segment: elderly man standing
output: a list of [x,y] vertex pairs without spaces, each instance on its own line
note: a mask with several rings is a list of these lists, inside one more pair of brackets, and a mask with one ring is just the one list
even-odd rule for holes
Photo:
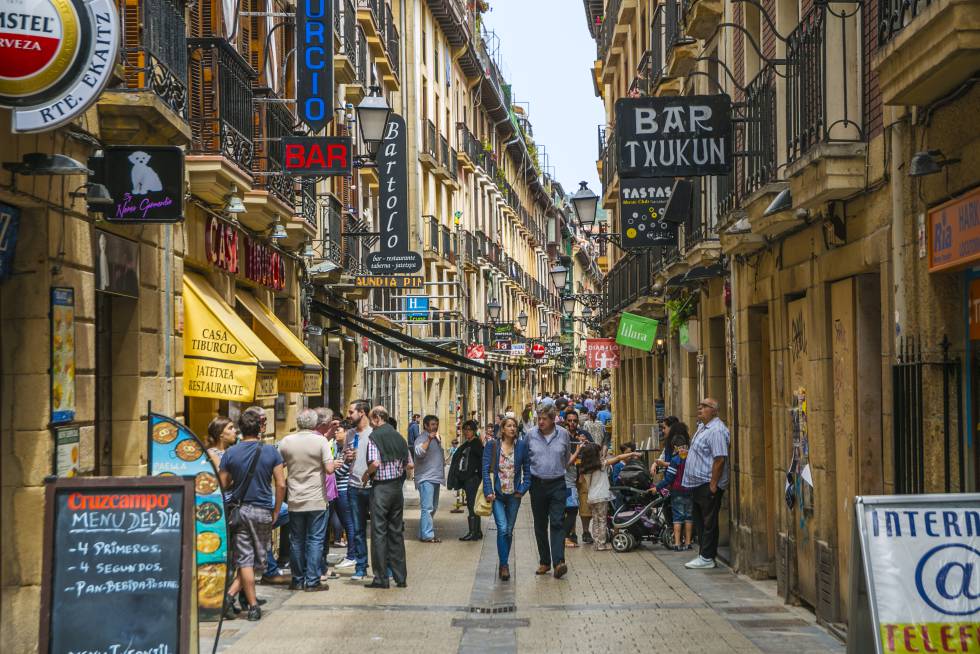
[[529,445],[531,482],[530,489],[531,503],[535,534],[539,556],[539,567],[535,570],[537,575],[547,574],[554,564],[554,578],[559,579],[566,574],[564,516],[566,504],[566,494],[565,477],[566,467],[572,464],[581,448],[581,444],[573,451],[568,431],[555,424],[557,410],[554,404],[543,404],[538,406],[537,425],[529,430],[525,437]]
[[719,402],[712,398],[705,398],[699,403],[697,415],[701,423],[690,443],[685,464],[682,486],[691,492],[693,499],[693,520],[698,529],[699,556],[684,565],[690,569],[706,569],[715,567],[719,535],[719,515],[723,494],[729,482],[728,458],[730,439],[729,430],[718,417]]
[[406,587],[407,571],[404,538],[404,504],[403,485],[409,460],[409,452],[406,440],[388,422],[389,414],[383,406],[376,406],[369,413],[371,428],[367,452],[367,468],[360,479],[365,487],[370,480],[371,538],[372,566],[374,570],[374,580],[366,588],[389,588],[387,571],[390,571],[398,587]]
[[334,462],[329,445],[323,435],[315,431],[321,419],[314,409],[304,409],[297,416],[297,426],[300,431],[284,437],[278,446],[287,471],[287,494],[290,510],[290,568],[292,576],[291,589],[311,591],[327,590],[327,584],[321,582],[321,566],[327,523],[327,501],[325,491],[326,476],[334,472]]
[[439,418],[433,415],[426,415],[422,422],[423,434],[417,437],[414,446],[411,445],[415,466],[414,479],[419,493],[420,503],[419,538],[421,542],[430,543],[442,542],[435,536],[434,525],[434,516],[438,508],[440,488],[445,482],[445,455],[439,430]]

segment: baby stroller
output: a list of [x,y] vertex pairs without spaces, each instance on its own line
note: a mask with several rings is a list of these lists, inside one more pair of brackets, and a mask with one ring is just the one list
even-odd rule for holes
[[661,496],[655,489],[651,490],[653,480],[643,464],[628,464],[620,474],[620,485],[612,488],[622,498],[622,503],[608,519],[613,549],[618,552],[627,552],[636,548],[641,541],[659,542],[666,547],[670,547],[672,543],[672,531],[665,515],[664,509],[668,498]]

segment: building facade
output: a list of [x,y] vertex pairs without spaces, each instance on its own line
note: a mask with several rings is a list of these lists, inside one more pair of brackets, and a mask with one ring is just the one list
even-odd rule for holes
[[717,398],[732,435],[725,539],[735,569],[759,577],[774,577],[784,598],[810,606],[826,624],[847,623],[853,499],[855,495],[974,491],[979,487],[975,425],[976,318],[971,312],[976,261],[970,247],[975,209],[977,126],[963,118],[977,107],[976,48],[957,39],[980,21],[977,4],[952,1],[909,6],[899,2],[725,2],[721,0],[585,0],[588,25],[597,43],[594,82],[607,107],[607,123],[599,127],[603,199],[614,233],[620,228],[615,101],[630,97],[727,94],[733,100],[735,162],[729,175],[692,178],[695,194],[674,246],[616,255],[604,284],[609,298],[604,317],[607,330],[624,309],[662,320],[653,352],[628,351],[614,379],[616,438],[626,439],[629,425],[654,421],[659,404],[693,426],[697,402],[706,395]]

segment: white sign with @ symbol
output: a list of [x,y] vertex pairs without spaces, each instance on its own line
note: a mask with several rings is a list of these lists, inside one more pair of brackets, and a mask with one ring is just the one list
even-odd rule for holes
[[934,652],[944,654],[980,653],[980,494],[949,494],[941,495],[858,497],[855,501],[860,532],[864,567],[879,653]]

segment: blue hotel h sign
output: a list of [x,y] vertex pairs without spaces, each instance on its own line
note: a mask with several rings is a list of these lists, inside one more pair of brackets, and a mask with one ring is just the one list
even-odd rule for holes
[[300,118],[314,133],[323,129],[333,119],[333,37],[332,0],[298,0],[296,20],[297,34],[297,110]]

